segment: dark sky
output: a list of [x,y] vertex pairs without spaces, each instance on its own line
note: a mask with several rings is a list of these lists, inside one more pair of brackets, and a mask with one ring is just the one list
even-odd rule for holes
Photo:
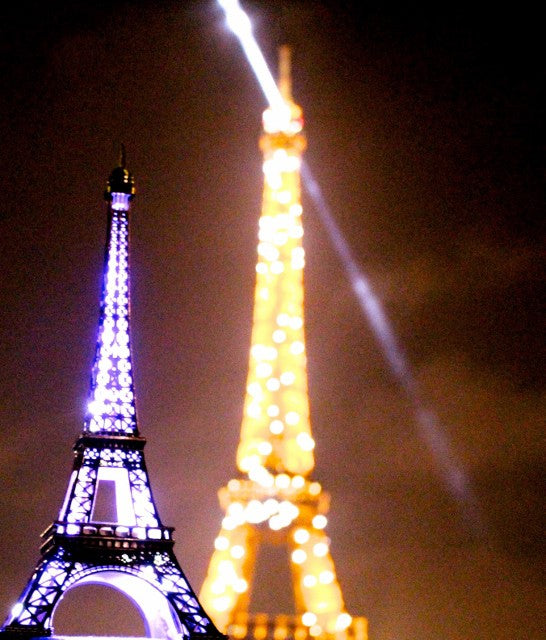
[[[306,156],[356,257],[386,309],[414,371],[426,405],[437,414],[479,500],[486,525],[482,534],[474,532],[443,481],[434,457],[422,441],[407,399],[388,369],[323,227],[305,199],[306,317],[312,422],[316,445],[316,477],[333,494],[328,532],[348,610],[369,617],[372,640],[537,640],[545,635],[543,519],[544,347],[543,334],[544,185],[543,34],[540,17],[522,3],[492,10],[450,2],[429,10],[344,2],[272,2],[245,2],[268,60],[274,64],[279,43],[293,45],[295,98],[304,108],[308,146]],[[2,306],[0,321],[1,536],[0,603],[7,613],[38,559],[39,534],[58,513],[71,467],[73,443],[81,428],[95,340],[105,231],[104,186],[123,140],[138,189],[132,216],[132,326],[140,427],[149,442],[145,453],[163,523],[176,526],[177,555],[195,589],[200,587],[222,517],[215,491],[234,475],[250,336],[256,237],[261,195],[260,119],[265,102],[238,45],[213,2],[24,2],[0,16],[1,136],[0,274]],[[68,597],[60,621],[79,615]]]

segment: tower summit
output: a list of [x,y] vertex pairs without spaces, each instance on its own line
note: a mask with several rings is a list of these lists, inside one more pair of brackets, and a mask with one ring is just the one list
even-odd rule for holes
[[[314,442],[310,424],[304,327],[304,299],[303,272],[305,257],[302,241],[303,234],[300,177],[301,158],[306,146],[301,108],[292,100],[289,50],[283,46],[280,53],[279,87],[286,108],[267,109],[263,115],[263,132],[260,142],[263,158],[264,185],[262,211],[259,223],[253,321],[249,365],[237,462],[241,476],[230,481],[218,494],[225,514],[200,597],[216,624],[232,637],[282,640],[295,638],[301,640],[311,637],[367,639],[367,624],[365,618],[353,618],[346,610],[325,531],[330,496],[310,476],[314,467]],[[259,547],[268,543],[284,546],[289,557],[296,615],[280,615],[273,617],[251,612],[251,595],[255,561]]]
[[123,148],[120,163],[110,174],[105,194],[107,204],[107,237],[97,339],[84,427],[74,446],[74,463],[65,498],[57,520],[42,534],[41,559],[28,583],[0,631],[4,638],[24,638],[50,636],[55,609],[66,592],[79,585],[96,584],[114,587],[130,598],[141,612],[148,636],[173,640],[219,640],[223,638],[200,605],[173,553],[173,528],[162,525],[154,502],[143,453],[145,439],[138,434],[130,336],[129,209],[135,193],[134,178],[125,165],[125,154]]

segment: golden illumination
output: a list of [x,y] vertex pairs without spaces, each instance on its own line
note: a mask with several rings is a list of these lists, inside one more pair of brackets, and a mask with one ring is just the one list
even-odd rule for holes
[[[323,638],[339,640],[367,640],[366,619],[357,618],[358,626],[346,611],[325,531],[329,497],[318,482],[308,479],[314,467],[314,441],[310,426],[304,324],[304,299],[303,276],[305,253],[302,243],[303,234],[300,177],[301,157],[306,144],[302,131],[303,124],[302,111],[291,99],[286,57],[281,64],[285,75],[280,84],[286,106],[285,110],[266,110],[263,117],[264,131],[260,143],[263,154],[264,185],[262,211],[259,224],[253,320],[248,372],[236,466],[244,477],[229,482],[218,494],[225,514],[200,597],[202,604],[220,630],[238,638],[265,638],[270,621],[265,614],[248,614],[253,571],[258,546],[269,539],[286,547],[291,569],[296,616],[291,617],[291,636],[296,640]],[[273,640],[283,640],[287,637],[289,616],[278,616],[273,625]]]

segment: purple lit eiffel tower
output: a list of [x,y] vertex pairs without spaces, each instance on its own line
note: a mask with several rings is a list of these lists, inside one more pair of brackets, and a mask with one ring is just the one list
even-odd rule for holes
[[[0,631],[1,636],[12,638],[49,636],[53,633],[52,620],[55,609],[65,593],[78,584],[100,584],[114,587],[129,597],[139,609],[144,619],[147,635],[153,638],[219,640],[225,638],[215,627],[203,609],[182,571],[173,552],[172,528],[162,525],[152,495],[143,453],[145,439],[138,434],[129,329],[130,314],[129,291],[129,208],[135,192],[133,175],[125,168],[124,150],[119,165],[111,174],[105,194],[108,221],[103,290],[101,299],[98,336],[84,427],[74,446],[75,458],[66,496],[57,520],[42,534],[41,559],[27,585]],[[116,496],[106,518],[104,501],[100,496]]]

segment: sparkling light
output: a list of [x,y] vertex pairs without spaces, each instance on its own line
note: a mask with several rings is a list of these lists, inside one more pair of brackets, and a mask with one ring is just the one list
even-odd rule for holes
[[270,428],[271,433],[277,435],[282,433],[284,429],[284,424],[279,420],[275,420],[270,423],[269,430]]
[[307,612],[302,615],[302,623],[306,626],[310,627],[313,625],[317,622],[317,617],[314,613],[310,612]]
[[307,555],[305,551],[301,549],[297,549],[292,552],[291,557],[292,561],[296,564],[302,564],[307,559]]
[[84,429],[94,433],[112,433],[126,435],[136,434],[137,430],[134,403],[134,388],[132,376],[129,330],[128,214],[129,202],[127,194],[119,194],[113,193],[112,198],[110,232],[101,303],[101,318],[95,360],[93,365],[90,395],[87,405],[87,413]]
[[316,576],[309,574],[304,576],[303,581],[304,586],[308,588],[311,588],[317,585],[317,580]]
[[315,529],[323,529],[325,528],[327,524],[327,519],[325,515],[319,514],[314,517],[312,521],[312,524]]
[[223,551],[223,550],[227,550],[229,547],[229,539],[224,536],[218,536],[215,540],[214,544],[215,548],[215,549]]
[[310,536],[309,532],[305,529],[302,528],[298,529],[294,532],[294,540],[299,544],[303,544],[307,542],[309,540]]
[[337,619],[336,626],[336,631],[342,631],[349,627],[352,621],[352,618],[348,613],[344,612],[339,615]]
[[319,580],[321,584],[329,584],[333,582],[335,578],[334,572],[327,570],[321,572],[319,576]]

